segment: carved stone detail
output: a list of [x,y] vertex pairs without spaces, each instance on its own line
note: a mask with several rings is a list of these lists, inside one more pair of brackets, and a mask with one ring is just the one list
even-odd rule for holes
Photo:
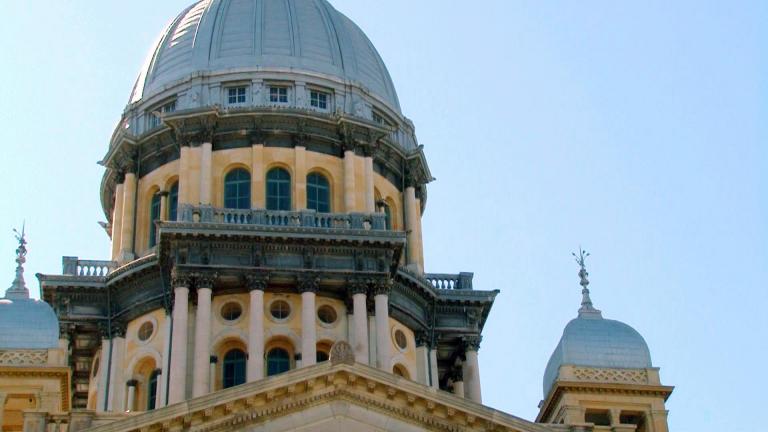
[[573,375],[576,381],[604,382],[610,383],[648,384],[648,372],[643,369],[625,369],[591,368],[580,367],[573,370]]
[[330,360],[333,365],[342,364],[350,364],[350,365],[355,363],[355,356],[354,351],[350,344],[344,341],[339,341],[334,343],[330,351]]
[[482,335],[473,335],[469,336],[464,336],[462,339],[463,344],[466,351],[479,351],[482,339]]
[[254,272],[244,276],[246,285],[250,291],[254,290],[258,290],[265,291],[268,285],[269,274],[265,272]]
[[300,277],[298,281],[298,288],[300,293],[309,292],[316,293],[319,289],[319,279],[317,275],[311,274],[313,275],[305,275],[304,277]]
[[5,351],[0,351],[0,365],[41,365],[47,363],[47,350],[11,350]]

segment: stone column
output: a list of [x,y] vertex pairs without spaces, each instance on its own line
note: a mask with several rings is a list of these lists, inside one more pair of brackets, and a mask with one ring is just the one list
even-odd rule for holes
[[344,153],[343,168],[344,166],[344,194],[345,212],[352,212],[356,211],[355,182],[355,154],[353,150],[347,149]]
[[423,238],[422,228],[421,199],[416,199],[415,204],[415,236],[414,234],[416,249],[415,254],[416,254],[414,259],[419,269],[420,273],[423,273],[425,268],[424,263]]
[[0,392],[0,428],[2,428],[3,421],[4,415],[4,407],[7,395],[3,392]]
[[384,281],[379,281],[374,290],[375,315],[376,331],[376,353],[377,361],[375,366],[390,373],[390,345],[388,303],[388,297],[390,290],[390,285]]
[[190,191],[189,192],[191,186],[189,176],[190,164],[191,154],[190,156],[191,148],[187,142],[180,143],[179,171],[178,202],[179,205],[184,204],[191,204]]
[[[164,381],[164,376],[161,368],[157,368],[153,373],[157,373],[157,383],[155,399],[155,410],[163,406],[163,401],[164,401],[161,390],[162,387],[160,382]],[[149,391],[148,396],[149,398]]]
[[121,247],[122,219],[124,196],[124,173],[118,173],[118,183],[115,189],[115,196],[111,229],[112,235],[111,237],[112,241],[111,255],[113,261],[119,258]]
[[218,357],[212,354],[209,358],[208,366],[208,370],[210,386],[210,392],[214,392],[215,388],[217,369]]
[[416,218],[417,218],[417,204],[415,194],[415,188],[412,186],[408,186],[405,190],[404,199],[405,203],[405,213],[406,219],[405,223],[407,247],[407,260],[406,264],[409,268],[418,270],[420,273],[422,270],[418,268],[418,250],[419,250],[417,242],[420,241],[417,237],[418,230]]
[[355,361],[368,365],[369,361],[368,330],[367,297],[367,284],[361,281],[355,282],[350,289],[353,302],[353,313],[354,345]]
[[[159,220],[164,221],[168,220],[168,205],[169,201],[168,197],[169,195],[169,191],[162,191],[158,193],[160,197],[160,215]],[[159,242],[159,236],[158,239]]]
[[188,311],[189,289],[189,282],[188,278],[175,277],[173,282],[174,286],[173,330],[172,334],[171,357],[169,370],[170,376],[168,405],[177,403],[186,399],[186,385],[188,330],[187,330],[189,310]]
[[201,144],[200,178],[199,189],[199,199],[201,204],[206,205],[211,205],[212,203],[211,197],[212,187],[212,142],[205,142]]
[[265,176],[263,164],[263,138],[260,136],[253,137],[254,143],[252,146],[252,160],[251,183],[252,206],[258,209],[262,209],[266,207],[265,180]]
[[124,411],[129,412],[136,410],[136,403],[135,399],[136,395],[136,388],[138,381],[134,379],[130,379],[132,380],[127,381],[127,397],[125,402]]
[[302,367],[310,366],[316,364],[317,334],[315,315],[316,293],[318,288],[317,281],[314,277],[308,277],[300,281],[299,289],[302,297],[302,313],[301,317],[302,331],[301,351]]
[[197,279],[197,309],[195,320],[194,352],[193,369],[193,397],[198,397],[206,394],[210,391],[209,369],[211,328],[211,303],[212,289],[214,280],[212,276],[207,275]]
[[23,414],[23,432],[46,432],[47,428],[47,413],[43,411],[24,411]]
[[[111,349],[111,340],[104,336],[101,341],[101,346],[99,359],[98,382],[96,390],[96,411],[101,413],[107,411],[108,403],[106,390],[109,377],[109,353]],[[106,328],[101,330],[106,334]]]
[[165,407],[168,395],[168,386],[171,346],[171,316],[166,313],[162,326],[163,344],[161,372],[158,384],[158,393],[159,399],[156,408]]
[[125,174],[123,197],[123,214],[121,224],[121,246],[120,261],[127,262],[134,258],[133,247],[134,249],[134,227],[137,181],[136,174],[131,170]]
[[428,343],[429,336],[426,332],[420,331],[416,333],[416,347],[415,351],[416,357],[416,381],[426,386],[430,386],[429,363],[429,352]]
[[294,163],[294,179],[293,183],[294,187],[292,194],[293,196],[294,208],[297,210],[302,210],[306,209],[307,202],[306,183],[306,177],[307,173],[306,168],[306,148],[301,145],[296,145],[294,149],[295,162]]
[[265,275],[249,275],[247,278],[248,287],[250,290],[248,348],[247,381],[250,382],[264,378],[264,290],[266,289],[268,277]]
[[364,165],[365,169],[364,173],[365,187],[365,212],[370,213],[375,213],[374,179],[373,164],[373,156],[367,153],[364,160]]
[[479,366],[478,357],[478,352],[481,340],[481,336],[469,337],[464,339],[465,349],[465,361],[463,364],[463,375],[465,386],[465,394],[468,399],[478,403],[482,403]]
[[439,374],[437,358],[437,351],[436,346],[433,345],[428,348],[429,352],[429,359],[431,379],[431,387],[439,389]]
[[125,340],[125,328],[113,328],[113,334],[111,360],[108,396],[109,401],[108,406],[109,411],[115,412],[124,407],[125,389],[123,386],[124,381],[124,370]]

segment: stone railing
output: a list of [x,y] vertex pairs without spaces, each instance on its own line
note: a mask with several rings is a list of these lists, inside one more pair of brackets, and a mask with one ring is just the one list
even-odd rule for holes
[[82,276],[91,276],[102,277],[106,276],[110,273],[117,267],[117,263],[113,261],[95,260],[81,260],[77,257],[68,257],[66,256],[62,258],[63,274],[65,275]]
[[377,230],[382,231],[386,230],[386,217],[384,213],[319,213],[312,210],[290,211],[279,211],[259,209],[248,210],[219,208],[208,206],[181,205],[179,210],[180,222],[187,222],[244,225],[258,225],[262,226],[308,228],[336,229]]
[[472,290],[473,273],[467,272],[462,272],[458,274],[449,274],[427,273],[424,276],[427,281],[433,288],[438,289]]

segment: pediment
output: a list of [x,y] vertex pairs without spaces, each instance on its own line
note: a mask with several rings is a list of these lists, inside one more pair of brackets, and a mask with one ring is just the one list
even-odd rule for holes
[[88,429],[93,432],[152,432],[183,430],[198,432],[238,431],[366,431],[475,431],[550,432],[548,427],[518,418],[467,400],[361,364],[333,364],[326,362],[266,379],[217,392],[150,412],[134,415],[114,422]]

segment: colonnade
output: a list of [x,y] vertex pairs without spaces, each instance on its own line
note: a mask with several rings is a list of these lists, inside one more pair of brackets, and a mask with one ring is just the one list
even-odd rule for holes
[[[146,216],[137,214],[137,204],[147,198],[136,196],[139,192],[139,181],[134,164],[130,164],[117,176],[112,219],[112,258],[122,263],[130,262],[137,254],[136,233],[137,219]],[[196,147],[181,145],[178,169],[178,203],[211,205],[213,201],[213,146],[211,142],[205,142]],[[373,156],[367,153],[361,157],[348,148],[343,155],[343,211],[372,213],[376,211],[374,183]],[[423,273],[423,249],[421,245],[421,203],[416,194],[416,186],[408,185],[403,192],[404,228],[407,234],[408,249],[406,255],[406,266]],[[254,208],[264,208],[266,204],[264,177],[264,144],[253,144],[251,154],[251,194]],[[294,178],[293,201],[296,211],[306,207],[306,188],[305,179],[307,174],[306,147],[297,144],[294,148],[294,160],[290,161]],[[166,219],[168,212],[168,191],[161,191],[160,219]],[[199,170],[190,170],[193,160],[199,160]]]

